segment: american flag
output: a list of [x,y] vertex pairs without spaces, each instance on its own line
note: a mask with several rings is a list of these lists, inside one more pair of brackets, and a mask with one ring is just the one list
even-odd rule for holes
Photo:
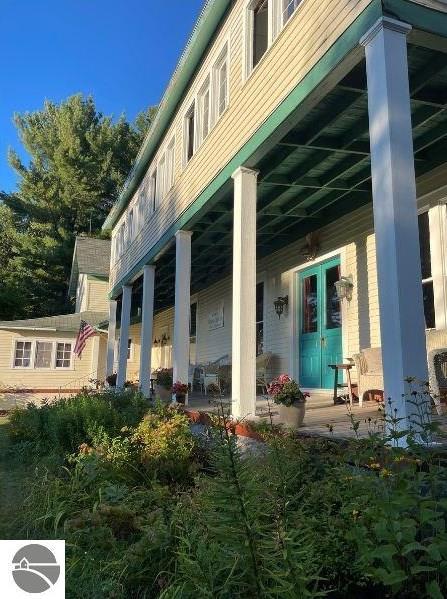
[[77,337],[74,349],[74,354],[79,358],[80,358],[85,347],[87,340],[92,336],[96,335],[96,330],[89,324],[85,321],[81,319],[80,328]]

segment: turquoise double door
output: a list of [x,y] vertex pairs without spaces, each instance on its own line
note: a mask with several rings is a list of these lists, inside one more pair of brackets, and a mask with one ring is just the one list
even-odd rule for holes
[[307,388],[329,389],[334,387],[334,371],[327,366],[342,362],[342,319],[341,304],[336,292],[335,284],[340,278],[340,259],[338,257],[301,271],[298,276],[299,298],[299,382],[302,387]]

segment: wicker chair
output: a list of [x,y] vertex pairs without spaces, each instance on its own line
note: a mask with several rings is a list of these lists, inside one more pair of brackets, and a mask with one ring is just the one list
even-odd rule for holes
[[[432,393],[432,397],[438,414],[442,414],[442,408],[440,398],[443,392],[447,391],[447,329],[431,330],[426,332],[426,342],[430,389]],[[357,371],[358,385],[358,392],[360,405],[362,405],[365,393],[374,390],[384,390],[381,348],[378,348],[368,348],[353,356]]]
[[262,388],[264,394],[267,394],[267,390],[269,382],[268,377],[268,370],[270,366],[273,357],[273,353],[267,352],[257,356],[256,361],[256,386]]
[[364,397],[368,391],[377,390],[383,391],[384,387],[382,361],[382,354],[381,347],[375,348],[368,348],[360,351],[360,353],[354,355],[353,357],[357,372],[358,393],[359,401],[359,405],[362,406]]
[[202,394],[206,394],[207,390],[210,385],[216,385],[220,390],[219,379],[219,365],[214,363],[213,364],[203,365],[199,367],[200,371],[199,378]]

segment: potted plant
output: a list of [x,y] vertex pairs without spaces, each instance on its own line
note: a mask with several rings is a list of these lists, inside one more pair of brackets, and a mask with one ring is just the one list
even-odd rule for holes
[[173,385],[172,390],[172,395],[175,396],[175,399],[177,403],[184,404],[186,403],[186,396],[188,393],[188,385],[180,382],[181,381],[178,381]]
[[305,414],[306,400],[310,395],[301,391],[297,383],[287,375],[283,374],[272,381],[268,388],[268,394],[272,397],[274,402],[279,405],[280,418],[285,424],[294,428],[299,428],[303,422]]
[[155,371],[155,375],[156,381],[154,386],[155,396],[159,398],[161,401],[168,402],[170,401],[172,395],[171,391],[173,383],[173,373],[172,369],[160,368]]

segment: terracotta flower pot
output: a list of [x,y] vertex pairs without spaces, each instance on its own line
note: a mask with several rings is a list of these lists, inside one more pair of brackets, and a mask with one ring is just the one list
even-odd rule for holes
[[178,404],[180,404],[185,405],[186,401],[186,395],[178,394],[176,394],[176,400]]
[[155,397],[157,398],[161,401],[165,403],[169,403],[171,401],[172,397],[171,389],[162,386],[157,384],[154,385]]
[[286,406],[280,403],[279,409],[279,413],[282,424],[283,423],[287,426],[293,428],[298,428],[302,426],[304,419],[305,414],[306,406],[305,402],[301,402],[295,404],[291,406]]

